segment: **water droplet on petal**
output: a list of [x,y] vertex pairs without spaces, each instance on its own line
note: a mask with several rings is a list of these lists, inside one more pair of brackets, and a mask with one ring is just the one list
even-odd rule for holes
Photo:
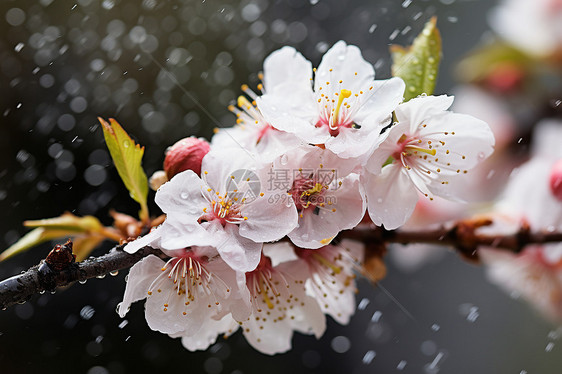
[[283,165],[287,165],[288,161],[288,156],[285,154],[283,154],[280,159],[280,163]]

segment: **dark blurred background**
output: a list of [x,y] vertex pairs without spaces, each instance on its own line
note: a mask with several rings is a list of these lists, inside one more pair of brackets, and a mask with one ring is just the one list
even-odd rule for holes
[[[139,143],[146,146],[144,165],[148,175],[161,168],[165,148],[180,138],[191,135],[210,137],[215,126],[231,126],[235,119],[225,108],[238,94],[241,83],[255,88],[264,57],[284,45],[293,45],[317,66],[323,53],[340,38],[361,48],[366,59],[375,65],[378,79],[390,77],[389,43],[409,44],[430,17],[436,14],[443,39],[443,61],[436,93],[450,92],[454,64],[489,32],[485,13],[496,1],[480,0],[365,0],[343,1],[334,0],[176,1],[152,0],[3,1],[0,5],[0,156],[0,249],[6,248],[25,233],[21,221],[56,216],[67,210],[79,215],[94,214],[109,225],[109,209],[135,214],[139,206],[131,201],[110,161],[96,117],[115,117]],[[561,373],[562,365],[557,331],[523,303],[512,299],[485,280],[483,269],[465,263],[452,252],[418,270],[406,273],[389,264],[389,274],[379,289],[361,280],[357,297],[358,311],[348,326],[339,326],[331,320],[322,340],[296,335],[292,352],[271,358],[255,352],[238,333],[226,341],[221,340],[205,352],[191,353],[182,348],[180,341],[149,330],[144,319],[142,302],[135,304],[124,321],[114,311],[123,294],[125,271],[50,294],[44,294],[0,313],[0,373],[127,373],[159,370],[205,373],[420,373]],[[6,278],[35,264],[49,252],[49,244],[0,264],[0,278]],[[98,256],[111,247],[110,243],[93,253]],[[179,85],[162,70],[171,71]]]

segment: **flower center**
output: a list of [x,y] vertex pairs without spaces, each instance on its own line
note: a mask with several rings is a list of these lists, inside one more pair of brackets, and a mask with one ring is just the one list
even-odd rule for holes
[[392,155],[393,158],[397,160],[401,160],[403,165],[408,168],[407,158],[414,156],[420,156],[420,153],[424,153],[428,155],[435,156],[436,154],[436,149],[433,148],[430,141],[425,144],[427,148],[423,147],[424,143],[422,140],[414,137],[409,137],[405,134],[402,135],[397,142],[397,146],[396,150]]
[[171,303],[178,302],[174,299],[174,295],[183,296],[184,308],[183,315],[187,315],[187,308],[191,303],[196,301],[198,295],[209,300],[208,308],[212,307],[211,301],[216,307],[220,304],[218,300],[223,296],[215,294],[217,290],[216,286],[220,285],[222,290],[218,293],[227,293],[231,291],[219,277],[213,277],[203,264],[204,260],[198,257],[191,252],[187,252],[184,256],[171,258],[161,269],[163,273],[158,277],[154,281],[150,286],[148,292],[149,297],[155,293],[160,293],[168,289],[162,284],[171,280],[173,284],[172,289],[167,299],[163,305],[163,311],[167,311]]
[[[246,199],[242,193],[236,188],[229,188],[230,184],[228,183],[226,192],[222,195],[217,191],[210,187],[202,191],[202,194],[209,204],[208,207],[203,208],[203,214],[199,220],[200,222],[218,220],[224,226],[228,223],[239,224],[239,223],[248,219],[248,217],[242,215],[241,210],[246,201]],[[207,171],[205,171],[202,176],[206,184],[206,179]],[[235,176],[231,176],[232,181]]]
[[301,173],[294,179],[292,189],[288,192],[292,197],[296,207],[302,218],[302,211],[309,208],[314,209],[314,213],[318,214],[320,209],[333,204],[334,202],[332,197],[326,195],[326,191],[330,188],[330,184],[335,180],[335,170],[326,170],[326,174],[318,175],[318,173],[313,173],[306,176]]
[[355,93],[348,89],[342,88],[343,81],[341,80],[335,84],[330,84],[334,82],[327,81],[325,86],[320,86],[316,92],[319,109],[319,118],[315,126],[320,127],[327,126],[331,136],[337,136],[342,128],[353,128],[358,129],[361,127],[353,122],[353,117],[362,106],[370,98],[373,93],[373,88],[372,86],[365,92],[361,90]]

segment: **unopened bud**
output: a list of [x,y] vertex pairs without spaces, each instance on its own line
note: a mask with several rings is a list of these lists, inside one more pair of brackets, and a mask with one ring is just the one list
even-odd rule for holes
[[550,189],[552,194],[557,200],[562,201],[562,159],[554,163],[551,170],[550,175],[549,183]]
[[188,137],[177,142],[172,146],[167,151],[164,163],[164,169],[169,180],[175,175],[186,170],[191,170],[200,175],[201,171],[202,159],[210,151],[210,145],[204,138]]
[[149,180],[149,185],[152,190],[157,191],[162,185],[168,181],[167,175],[165,171],[161,170],[155,171]]

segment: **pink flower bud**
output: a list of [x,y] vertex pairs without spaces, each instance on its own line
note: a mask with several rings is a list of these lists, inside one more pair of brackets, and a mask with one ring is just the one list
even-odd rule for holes
[[562,159],[554,163],[551,170],[549,182],[550,190],[553,195],[557,200],[562,201]]
[[204,138],[188,137],[177,142],[168,149],[164,162],[164,169],[169,180],[175,175],[186,170],[191,170],[200,175],[201,171],[202,159],[210,151],[210,145]]

